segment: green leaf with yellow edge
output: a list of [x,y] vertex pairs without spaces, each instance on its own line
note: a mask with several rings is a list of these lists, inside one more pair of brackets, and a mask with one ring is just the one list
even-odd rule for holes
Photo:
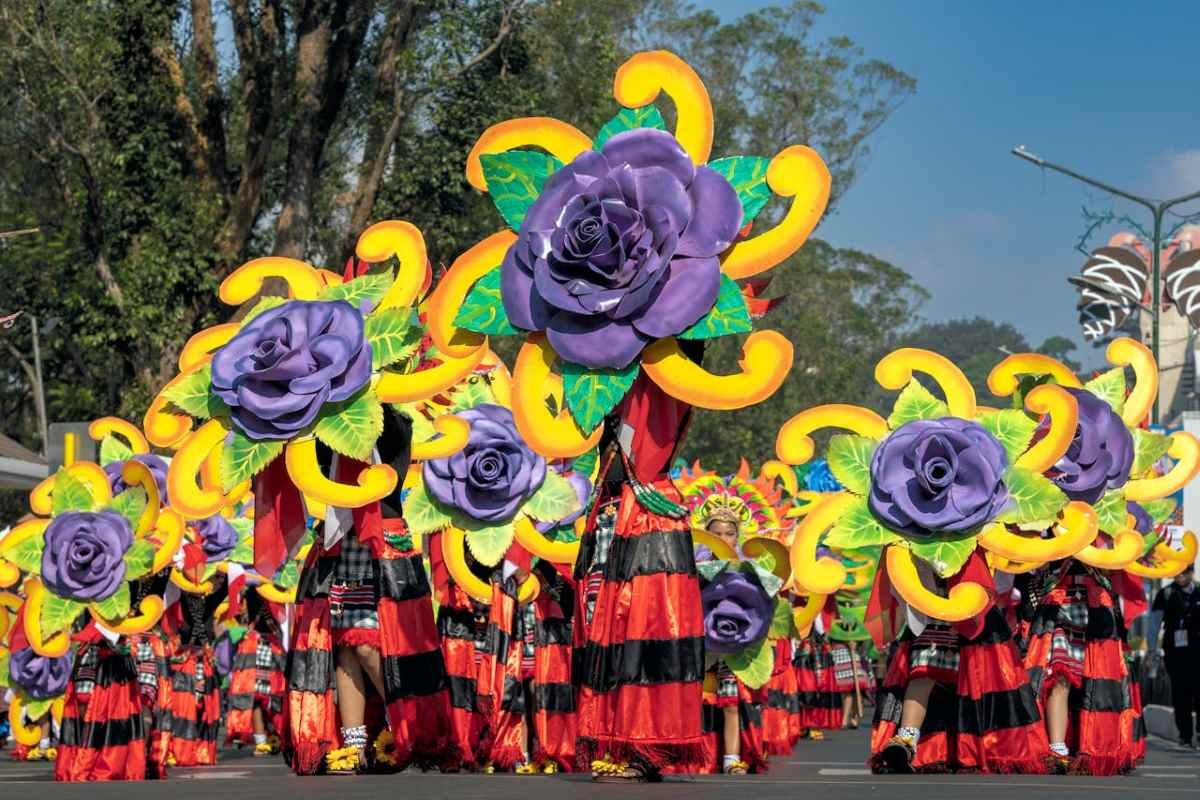
[[105,435],[100,443],[99,453],[101,466],[106,466],[111,463],[123,462],[132,458],[134,454],[131,448],[113,434]]
[[403,500],[403,508],[405,520],[408,528],[413,534],[424,535],[444,529],[452,522],[451,516],[437,505],[429,496],[423,484],[419,484],[410,490]]
[[509,322],[502,300],[500,285],[501,271],[500,267],[496,267],[475,282],[455,314],[453,325],[471,331],[491,335],[513,335],[521,332]]
[[914,378],[906,385],[897,398],[887,421],[890,428],[894,430],[911,421],[941,418],[950,415],[946,403],[938,399]]
[[544,522],[556,522],[580,510],[580,503],[574,488],[568,479],[549,468],[542,486],[526,502],[522,507],[522,511],[536,520]]
[[710,161],[706,166],[714,170],[728,181],[736,192],[743,209],[743,224],[755,219],[772,195],[766,179],[770,159],[756,156],[735,156]]
[[126,579],[133,580],[147,575],[151,570],[156,550],[156,546],[145,538],[134,542],[126,552],[123,558],[126,570]]
[[1171,446],[1171,437],[1136,427],[1133,431],[1135,453],[1130,473],[1131,477],[1140,477],[1165,455]]
[[519,230],[528,210],[537,199],[549,177],[564,165],[556,158],[543,152],[528,150],[511,150],[503,153],[481,154],[480,160],[489,195],[497,209],[508,225],[515,231]]
[[254,559],[253,546],[253,521],[241,517],[228,520],[238,534],[237,543],[234,549],[230,554],[229,561],[245,564],[252,564]]
[[871,460],[878,443],[872,439],[858,435],[838,434],[830,439],[826,455],[828,465],[835,478],[848,490],[859,495],[866,495],[870,490],[871,477],[870,472]]
[[6,648],[0,648],[0,689],[4,689],[9,688],[9,665],[10,655],[9,650]]
[[288,302],[288,298],[279,296],[263,296],[246,315],[242,319],[241,323],[243,327],[252,320],[263,313],[273,308],[275,308]]
[[412,357],[417,351],[422,335],[421,327],[411,324],[412,310],[408,308],[388,308],[376,311],[365,318],[365,336],[371,348],[373,369],[378,369]]
[[640,366],[636,360],[623,370],[593,369],[571,362],[563,362],[562,367],[565,403],[583,434],[588,435],[602,422],[607,415],[624,397],[636,379]]
[[216,416],[227,416],[230,411],[223,401],[211,392],[211,366],[207,363],[186,376],[183,380],[167,389],[163,394],[165,399],[179,410],[194,417],[206,419]]
[[976,548],[976,540],[974,534],[957,538],[948,538],[938,537],[925,541],[909,540],[909,547],[914,556],[928,563],[940,577],[946,578],[956,574],[963,566]]
[[1068,498],[1057,486],[1042,474],[1033,472],[1025,468],[1013,466],[1008,469],[1004,476],[1004,483],[1010,494],[1011,505],[997,517],[1001,522],[1027,525],[1035,522],[1040,526],[1049,526],[1062,508],[1066,505]]
[[16,566],[24,572],[40,575],[42,557],[44,549],[44,536],[35,536],[26,539],[2,554],[3,559]]
[[54,703],[59,698],[55,697],[36,699],[22,692],[23,697],[22,708],[28,720],[36,720],[45,715],[49,712]]
[[92,604],[98,614],[104,619],[112,621],[117,621],[122,619],[129,613],[131,605],[130,591],[128,582],[122,582],[116,592],[108,598]]
[[1115,367],[1090,380],[1084,384],[1084,389],[1095,395],[1109,404],[1113,411],[1118,414],[1122,412],[1126,396],[1126,387],[1125,372],[1123,367]]
[[322,442],[338,453],[364,462],[369,460],[383,428],[383,407],[377,396],[367,387],[354,396],[344,401],[324,407],[313,429],[315,436]]
[[[85,603],[58,596],[47,591],[44,595],[40,618],[43,635],[48,638],[55,633],[62,631],[69,631],[75,620],[86,607]],[[127,590],[127,584],[123,583]]]
[[774,648],[768,639],[764,639],[758,643],[740,652],[722,656],[726,664],[735,675],[750,689],[758,689],[763,687],[770,679],[774,666]]
[[1177,502],[1169,497],[1155,500],[1142,502],[1138,503],[1157,525],[1169,520],[1173,515],[1176,509]]
[[753,327],[745,299],[738,284],[722,273],[718,296],[713,307],[701,319],[678,335],[679,339],[706,339],[749,332]]
[[73,511],[92,511],[96,503],[87,485],[67,472],[66,468],[60,468],[56,476],[51,495],[52,507],[52,515],[56,517],[63,513]]
[[1099,502],[1094,505],[1094,509],[1097,515],[1099,530],[1109,534],[1114,534],[1125,528],[1126,519],[1128,514],[1126,500],[1122,489],[1110,489],[1104,494]]
[[493,525],[485,525],[472,520],[456,519],[465,532],[467,547],[475,559],[485,566],[492,567],[498,565],[514,539],[514,525],[512,521],[504,522]]
[[223,491],[229,492],[239,483],[252,477],[260,472],[283,452],[285,442],[279,441],[254,441],[240,431],[235,429],[227,439],[220,459],[220,474]]
[[884,545],[902,541],[904,537],[881,524],[871,512],[866,497],[860,497],[840,516],[834,525],[821,541],[825,546],[842,550],[847,550]]
[[635,108],[622,108],[615,116],[602,126],[594,140],[593,146],[595,150],[601,150],[606,142],[614,135],[639,128],[652,128],[660,130],[666,130],[666,123],[660,112],[655,105],[649,104]]
[[273,580],[278,587],[285,590],[290,590],[298,585],[300,573],[298,564],[296,560],[289,560],[280,568]]
[[326,301],[343,300],[347,302],[357,310],[362,311],[362,304],[366,303],[367,307],[374,308],[385,296],[394,282],[394,277],[389,268],[380,271],[372,272],[336,286],[327,287],[318,294],[318,299]]
[[1011,409],[985,413],[977,419],[978,423],[998,440],[1004,448],[1010,464],[1014,463],[1028,448],[1038,423],[1022,411]]
[[774,639],[790,637],[794,632],[794,618],[792,614],[792,607],[789,601],[782,597],[775,597],[772,620],[768,633],[769,639]]
[[136,528],[148,502],[148,498],[145,490],[139,487],[133,487],[121,492],[112,499],[108,508],[124,517],[130,524],[131,528]]

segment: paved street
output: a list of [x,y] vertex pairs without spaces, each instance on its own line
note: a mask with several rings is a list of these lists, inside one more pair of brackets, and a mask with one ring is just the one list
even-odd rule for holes
[[891,800],[958,800],[976,795],[980,798],[1044,797],[1066,800],[1139,797],[1146,798],[1197,797],[1200,792],[1200,755],[1175,751],[1162,740],[1152,739],[1146,765],[1134,776],[1105,779],[1084,777],[1010,776],[923,776],[878,778],[868,775],[862,763],[867,732],[832,733],[826,742],[801,742],[789,759],[773,759],[770,774],[735,779],[719,776],[667,781],[659,785],[633,786],[593,785],[582,776],[449,775],[412,773],[390,776],[298,778],[290,774],[278,759],[255,759],[236,751],[223,752],[220,765],[208,769],[175,769],[169,782],[93,784],[88,786],[52,783],[49,765],[11,762],[6,752],[0,759],[0,796],[6,800],[56,800],[60,798],[182,800],[226,796],[239,799],[372,798],[401,795],[407,800],[450,798],[457,800],[558,800],[562,798],[677,798],[686,795],[734,800],[808,797],[831,800],[885,797]]

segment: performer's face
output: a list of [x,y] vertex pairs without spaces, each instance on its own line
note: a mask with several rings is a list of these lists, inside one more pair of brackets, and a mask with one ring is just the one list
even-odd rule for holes
[[736,549],[738,537],[738,529],[736,525],[727,521],[721,520],[714,520],[708,524],[707,530],[719,538],[731,547]]

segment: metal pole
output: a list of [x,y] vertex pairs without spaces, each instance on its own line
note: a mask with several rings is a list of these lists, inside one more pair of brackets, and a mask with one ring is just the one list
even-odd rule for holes
[[39,424],[42,447],[42,455],[48,458],[48,426],[45,402],[39,339],[39,331],[36,317],[29,313],[32,337],[35,373],[34,397]]
[[[1152,294],[1151,337],[1151,351],[1156,365],[1160,365],[1160,319],[1161,307],[1160,254],[1162,230],[1162,218],[1165,208],[1161,205],[1153,209],[1153,234],[1151,268]],[[1161,396],[1156,396],[1151,408],[1151,424],[1157,426],[1160,421],[1160,410]],[[1157,366],[1160,376],[1162,371],[1161,366]]]

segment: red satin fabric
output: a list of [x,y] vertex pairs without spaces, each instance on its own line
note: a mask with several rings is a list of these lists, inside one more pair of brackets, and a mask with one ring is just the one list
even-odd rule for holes
[[[954,737],[956,767],[961,770],[995,773],[1041,774],[1046,771],[1046,755],[1049,745],[1045,727],[1041,719],[1024,726],[988,731],[979,736],[961,732]],[[960,649],[960,663],[957,678],[956,695],[976,702],[986,702],[988,695],[1018,690],[1029,682],[1028,674],[1013,643],[1008,641],[996,644],[966,643]]]
[[[532,758],[538,763],[553,761],[561,770],[571,771],[576,760],[577,714],[573,711],[554,711],[538,707],[534,710],[534,727],[538,750]],[[533,680],[536,696],[538,687],[570,686],[572,682],[572,647],[568,644],[547,644],[539,642],[535,647],[535,658]],[[534,602],[536,619],[540,622],[568,619],[572,608],[562,609],[547,592],[542,592]],[[574,588],[574,581],[560,573],[561,579]]]
[[[253,666],[233,670],[229,678],[228,693],[229,700],[239,696],[250,702],[250,708],[238,709],[230,707],[226,716],[226,742],[239,742],[246,744],[253,743],[253,708],[261,708],[268,731],[278,734],[282,729],[282,696],[286,689],[286,679],[282,671],[272,669],[269,676],[269,693],[265,695],[256,692],[257,668]],[[268,637],[254,630],[248,630],[240,641],[235,654],[250,662],[254,659],[260,639],[266,638],[276,658],[281,660],[283,655],[282,645],[273,637]]]
[[[172,717],[175,722],[169,745],[169,754],[174,757],[176,765],[182,767],[215,765],[217,758],[217,740],[220,717],[220,688],[212,681],[212,689],[199,697],[193,692],[197,663],[202,664],[206,681],[213,676],[213,655],[210,647],[191,646],[183,648],[182,660],[172,664],[172,670],[176,675],[186,679],[187,690],[171,689],[168,705]],[[198,738],[181,735],[181,722],[190,722],[200,726],[201,732]]]
[[305,534],[307,514],[302,496],[288,474],[284,458],[277,457],[261,472],[252,479],[255,498],[254,539],[254,568],[260,575],[274,575]]
[[788,706],[797,702],[798,688],[797,673],[791,662],[791,640],[784,638],[774,641],[775,658],[772,676],[761,692],[762,706],[762,736],[767,752],[772,755],[789,755],[799,737],[799,714],[790,712]]
[[486,762],[491,764],[498,770],[507,771],[524,760],[528,731],[524,714],[504,706],[506,689],[513,684],[520,686],[521,678],[522,640],[514,635],[517,610],[515,578],[510,578],[502,585],[492,582],[492,601],[489,609],[487,643],[503,645],[503,649],[497,652],[484,652],[479,665],[477,684],[478,707],[488,717],[491,734],[486,745]]
[[[146,743],[144,738],[136,736],[126,744],[94,748],[82,744],[77,746],[60,744],[54,768],[54,780],[59,781],[82,781],[143,780],[146,776]],[[98,680],[87,698],[76,693],[74,679],[68,683],[63,714],[63,725],[78,725],[83,743],[90,738],[94,729],[101,729],[112,722],[117,726],[141,715],[141,698],[135,678],[107,685]],[[128,659],[102,645],[100,659]],[[98,663],[97,674],[102,672]]]

